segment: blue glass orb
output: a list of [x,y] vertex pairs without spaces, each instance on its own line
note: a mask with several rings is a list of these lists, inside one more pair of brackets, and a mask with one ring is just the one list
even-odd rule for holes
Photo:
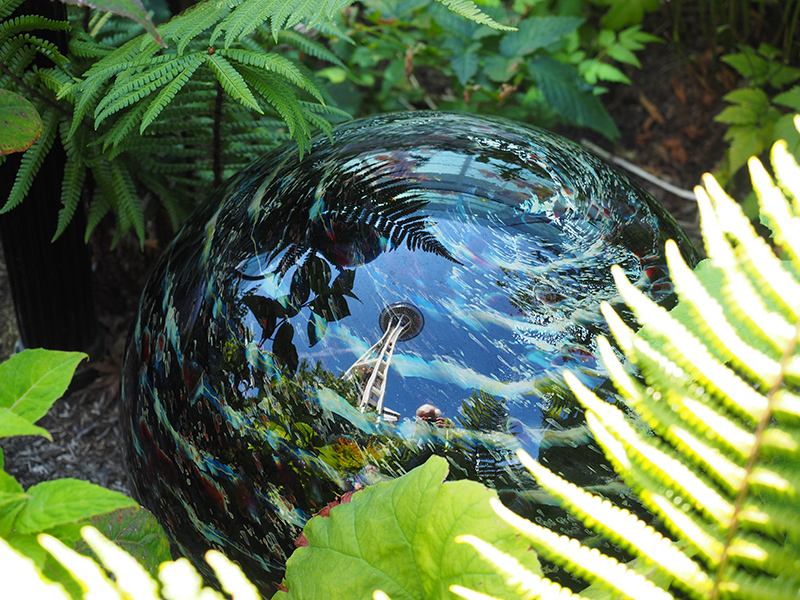
[[291,145],[272,152],[227,182],[188,220],[164,254],[144,290],[125,356],[123,391],[126,464],[134,493],[157,517],[178,549],[202,567],[202,554],[213,546],[238,562],[267,595],[280,580],[285,561],[306,519],[342,494],[403,473],[436,452],[449,458],[452,476],[476,479],[496,488],[506,504],[527,517],[538,515],[536,486],[513,454],[520,447],[578,483],[602,485],[609,477],[598,452],[589,449],[581,413],[562,381],[561,370],[570,369],[605,398],[611,393],[594,338],[607,330],[599,310],[602,301],[619,302],[608,268],[619,263],[636,286],[661,303],[670,301],[672,292],[663,253],[665,239],[675,238],[692,264],[695,252],[673,220],[643,191],[582,148],[553,134],[504,120],[459,114],[421,112],[389,115],[345,124],[334,131],[334,142],[323,136],[302,159]]

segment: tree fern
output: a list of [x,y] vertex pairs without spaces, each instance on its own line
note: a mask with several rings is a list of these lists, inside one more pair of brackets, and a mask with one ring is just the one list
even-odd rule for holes
[[[669,314],[636,291],[617,267],[613,271],[620,293],[644,328],[634,334],[607,304],[603,309],[614,337],[639,374],[635,376],[624,368],[608,341],[601,339],[598,347],[621,397],[647,427],[594,395],[569,373],[565,376],[586,412],[587,422],[612,465],[677,541],[666,538],[632,514],[570,484],[524,455],[520,458],[541,484],[588,525],[645,563],[613,566],[588,548],[527,522],[498,504],[496,511],[532,540],[537,551],[594,584],[587,597],[597,597],[599,587],[626,598],[686,597],[691,598],[797,598],[800,593],[800,500],[800,355],[797,344],[800,334],[800,170],[783,143],[774,147],[771,159],[779,182],[776,186],[756,158],[749,162],[763,215],[783,256],[779,258],[766,241],[758,237],[736,203],[727,196],[710,176],[704,177],[705,187],[696,190],[709,262],[692,272],[683,262],[673,243],[666,248],[671,274],[681,303]],[[581,598],[518,568],[512,559],[474,539],[464,538],[529,594]],[[643,568],[657,589],[636,588]],[[480,594],[461,588],[452,590],[464,598],[479,598]]]

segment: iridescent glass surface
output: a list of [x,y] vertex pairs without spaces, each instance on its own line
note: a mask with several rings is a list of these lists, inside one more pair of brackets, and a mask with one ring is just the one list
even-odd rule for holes
[[181,551],[197,560],[212,546],[238,561],[266,592],[281,577],[283,565],[305,520],[343,493],[405,472],[435,452],[449,457],[452,476],[475,479],[497,488],[504,502],[522,514],[575,535],[575,522],[555,521],[541,508],[548,503],[513,455],[518,446],[578,482],[613,495],[620,489],[587,436],[580,414],[559,376],[567,367],[605,397],[611,392],[596,352],[595,335],[606,330],[598,308],[602,300],[617,302],[609,266],[621,264],[631,281],[659,302],[670,302],[671,291],[662,250],[665,239],[676,238],[691,263],[695,253],[673,221],[647,194],[580,147],[549,133],[507,121],[458,114],[405,113],[350,123],[335,130],[335,143],[322,136],[301,160],[295,147],[279,148],[228,182],[181,229],[148,282],[126,352],[123,387],[127,466],[137,497],[155,513]]

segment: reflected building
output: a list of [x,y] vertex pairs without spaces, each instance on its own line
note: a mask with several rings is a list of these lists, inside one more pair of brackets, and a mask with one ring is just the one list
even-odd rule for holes
[[400,302],[389,305],[381,311],[379,322],[384,335],[353,363],[344,374],[345,379],[358,381],[361,392],[358,408],[362,413],[373,409],[380,418],[390,422],[397,422],[401,414],[384,406],[388,374],[395,348],[397,343],[412,339],[420,333],[424,326],[424,318],[420,310],[408,303]]

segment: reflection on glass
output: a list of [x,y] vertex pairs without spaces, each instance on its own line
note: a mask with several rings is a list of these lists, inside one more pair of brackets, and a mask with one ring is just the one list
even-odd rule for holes
[[479,480],[498,489],[501,499],[515,511],[577,536],[576,525],[553,512],[513,454],[521,447],[561,472],[607,494],[624,493],[592,445],[581,416],[559,373],[567,367],[606,398],[611,395],[594,341],[606,329],[599,311],[601,301],[618,302],[608,267],[619,263],[637,286],[658,301],[668,303],[672,292],[661,248],[668,237],[676,238],[691,262],[695,253],[675,224],[652,199],[584,150],[551,134],[501,120],[442,113],[408,113],[355,122],[336,129],[334,145],[323,137],[301,161],[293,147],[275,151],[228,182],[184,225],[147,284],[126,353],[123,386],[127,463],[136,496],[158,516],[179,549],[200,563],[204,550],[214,546],[238,561],[266,593],[281,579],[282,567],[305,520],[339,495],[403,473],[436,452],[449,458],[452,476]]

